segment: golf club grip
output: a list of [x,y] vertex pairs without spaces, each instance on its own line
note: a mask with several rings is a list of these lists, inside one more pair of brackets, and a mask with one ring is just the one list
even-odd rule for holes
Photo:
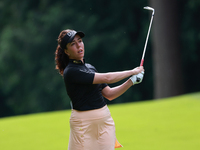
[[[144,60],[145,59],[141,59],[140,67],[141,66],[143,66]],[[140,78],[137,78],[136,81],[139,82],[140,82]]]
[[143,66],[144,60],[145,59],[141,59],[140,67],[141,66]]

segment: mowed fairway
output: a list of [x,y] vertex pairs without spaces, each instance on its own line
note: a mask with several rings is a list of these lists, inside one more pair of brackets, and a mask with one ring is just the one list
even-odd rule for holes
[[[116,125],[116,133],[118,140],[124,147],[119,149],[130,150],[200,150],[200,93],[196,93],[160,100],[112,105],[108,105]],[[61,111],[28,115],[4,118],[0,119],[0,150],[67,150],[69,135],[69,124],[70,110],[65,111]]]

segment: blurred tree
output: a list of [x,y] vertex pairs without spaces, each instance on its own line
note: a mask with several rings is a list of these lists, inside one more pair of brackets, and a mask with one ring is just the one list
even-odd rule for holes
[[191,92],[199,91],[200,89],[200,81],[199,76],[200,78],[200,72],[199,68],[200,64],[200,34],[199,36],[200,30],[200,20],[198,19],[200,12],[200,1],[198,0],[192,0],[188,1],[186,0],[182,0],[184,1],[180,1],[179,5],[180,9],[181,10],[179,15],[181,22],[181,47],[183,68],[184,74],[183,72],[184,79],[185,85],[186,83],[185,89],[186,93]]
[[156,98],[160,98],[178,95],[183,93],[184,88],[183,83],[183,78],[181,56],[182,56],[180,52],[180,26],[178,1],[176,0],[159,0],[161,1],[154,0],[150,0],[151,7],[152,6],[155,10],[155,17],[153,27],[153,47],[154,45],[153,52],[154,83],[154,97]]

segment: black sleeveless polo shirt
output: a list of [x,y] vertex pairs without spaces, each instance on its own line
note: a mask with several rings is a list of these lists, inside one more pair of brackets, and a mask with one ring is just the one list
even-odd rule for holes
[[108,85],[106,84],[93,84],[94,76],[97,71],[94,66],[91,65],[86,63],[82,63],[82,61],[73,60],[69,60],[69,63],[65,69],[63,74],[64,78],[65,86],[68,94],[71,100],[73,109],[81,111],[91,110],[101,108],[106,105],[106,103],[104,98],[101,93],[102,89],[106,87]]

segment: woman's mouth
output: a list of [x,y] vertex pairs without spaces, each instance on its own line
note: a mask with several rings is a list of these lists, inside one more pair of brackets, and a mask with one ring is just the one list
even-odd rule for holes
[[83,51],[84,50],[79,50],[78,53],[82,53]]

